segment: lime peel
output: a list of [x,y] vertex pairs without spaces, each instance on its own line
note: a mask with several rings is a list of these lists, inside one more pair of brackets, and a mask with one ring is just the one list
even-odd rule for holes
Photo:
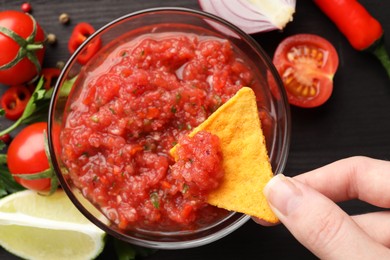
[[[0,245],[8,251],[22,258],[35,259],[92,259],[98,256],[103,250],[105,243],[105,232],[100,229],[86,219],[77,209],[67,197],[65,193],[61,190],[56,191],[52,196],[42,196],[35,192],[29,190],[25,190],[10,195],[0,200]],[[52,208],[58,216],[58,218],[53,214],[46,218],[42,213],[50,211]]]

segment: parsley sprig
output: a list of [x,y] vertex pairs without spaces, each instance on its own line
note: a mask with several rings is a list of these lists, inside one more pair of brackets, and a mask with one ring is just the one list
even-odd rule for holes
[[[53,93],[53,87],[48,90],[44,89],[44,84],[45,80],[44,77],[41,77],[37,84],[35,89],[30,99],[27,104],[23,113],[21,117],[11,125],[5,129],[0,132],[0,136],[4,135],[13,131],[21,125],[26,124],[30,124],[36,122],[43,121],[47,121],[48,114],[50,103]],[[71,79],[64,82],[60,90],[59,96],[67,96],[69,93],[77,77]],[[0,109],[0,116],[4,115],[5,112],[4,109]]]
[[7,159],[5,154],[0,154],[0,198],[12,193],[26,189],[23,187],[15,181],[8,169],[7,165],[6,164]]
[[[11,132],[15,129],[22,124],[27,124],[39,121],[47,121],[47,115],[50,102],[51,94],[52,96],[52,91],[43,89],[44,82],[44,78],[42,77],[37,84],[35,89],[30,99],[27,104],[25,109],[21,117],[11,125],[5,129],[0,132],[0,136],[4,135]],[[3,108],[0,112],[1,114],[5,114]]]

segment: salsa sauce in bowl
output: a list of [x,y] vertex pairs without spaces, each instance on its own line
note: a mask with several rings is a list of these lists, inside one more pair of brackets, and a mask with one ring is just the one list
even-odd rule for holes
[[[288,147],[289,121],[288,106],[282,86],[278,95],[271,93],[268,84],[269,74],[278,75],[259,46],[248,36],[218,18],[198,11],[176,8],[158,10],[143,11],[120,18],[99,30],[92,37],[101,37],[103,48],[84,66],[77,65],[77,52],[66,65],[55,89],[49,117],[49,142],[52,160],[62,186],[76,206],[93,222],[110,234],[131,243],[149,247],[171,249],[198,246],[219,239],[242,225],[249,217],[239,213],[231,212],[207,204],[205,199],[209,191],[215,189],[223,179],[222,158],[218,137],[203,131],[188,140],[187,135],[244,86],[250,87],[255,91],[263,130],[267,143],[271,163],[275,171],[281,171],[284,167]],[[185,160],[175,162],[168,151],[179,142],[183,144],[181,152]],[[232,31],[228,35],[213,29],[212,23],[221,23]],[[61,95],[70,81],[73,85],[68,96]],[[85,199],[95,207],[92,211],[85,203]]]
[[[126,41],[127,36],[120,43],[103,50],[104,61],[98,63],[90,62],[85,69],[85,75],[80,75],[74,87],[82,90],[73,97],[61,137],[63,149],[62,160],[68,169],[71,180],[93,204],[97,205],[108,218],[122,229],[139,229],[166,231],[193,230],[218,221],[229,213],[205,203],[206,191],[218,187],[213,182],[219,182],[221,178],[217,172],[205,173],[191,162],[179,171],[169,152],[179,139],[201,123],[223,103],[233,96],[241,87],[259,84],[247,65],[228,40],[208,36],[204,37],[191,33],[175,33],[150,33]],[[202,164],[219,165],[223,159],[205,155],[201,160]],[[211,139],[203,138],[204,145],[217,146]]]

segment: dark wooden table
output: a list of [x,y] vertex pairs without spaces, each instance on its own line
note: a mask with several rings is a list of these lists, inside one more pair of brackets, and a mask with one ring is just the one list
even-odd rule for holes
[[[374,57],[354,50],[336,28],[319,10],[310,0],[298,0],[296,13],[293,21],[281,32],[272,32],[253,35],[271,57],[278,43],[287,36],[299,33],[313,33],[323,36],[333,43],[339,54],[340,64],[334,79],[334,91],[329,101],[319,108],[309,109],[291,108],[292,128],[290,153],[284,174],[293,176],[342,158],[355,155],[363,155],[388,160],[390,155],[390,81],[384,70]],[[57,61],[66,61],[69,57],[66,44],[74,25],[82,21],[90,22],[97,28],[122,15],[142,9],[163,6],[177,6],[200,9],[196,0],[145,0],[110,0],[67,1],[31,0],[32,13],[47,33],[55,33],[58,39],[57,45],[48,47],[44,67],[56,66]],[[250,221],[237,231],[214,243],[197,248],[173,251],[160,250],[147,259],[249,259],[314,258],[314,256],[298,243],[290,233],[282,226],[264,228]],[[361,0],[365,7],[382,23],[384,30],[390,33],[390,1],[372,0]],[[374,208],[358,201],[352,201],[339,204],[350,214],[356,214],[374,210]],[[0,10],[19,9],[23,1],[0,0]],[[71,24],[64,26],[58,22],[58,16],[65,11],[71,18]],[[114,259],[113,250],[108,246],[99,259]],[[18,259],[1,249],[0,249],[0,259]],[[390,52],[390,35],[385,38]]]

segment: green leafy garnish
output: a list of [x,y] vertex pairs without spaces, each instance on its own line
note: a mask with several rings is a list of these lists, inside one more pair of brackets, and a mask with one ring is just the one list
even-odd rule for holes
[[182,192],[183,194],[187,193],[189,189],[189,185],[188,184],[184,184],[183,187]]
[[[27,104],[23,113],[21,117],[10,126],[4,130],[0,132],[0,136],[11,132],[19,126],[23,124],[30,124],[36,122],[43,121],[47,121],[48,113],[50,102],[53,92],[53,88],[46,90],[43,88],[44,84],[44,77],[41,77],[37,84],[35,89],[30,99]],[[67,96],[72,88],[73,85],[77,77],[71,79],[64,82],[59,93],[59,96]],[[4,115],[4,110],[0,110],[0,115]]]
[[159,197],[157,192],[152,192],[150,195],[150,199],[153,205],[156,209],[159,209],[160,205],[159,204]]
[[6,146],[6,145],[1,139],[0,141],[0,150],[3,150]]
[[0,198],[12,193],[26,189],[23,187],[15,181],[13,177],[9,171],[7,166],[6,164],[7,158],[5,154],[0,154]]
[[47,90],[41,88],[43,88],[44,79],[45,78],[41,77],[30,99],[27,104],[23,113],[21,117],[10,126],[4,130],[0,132],[0,136],[8,133],[16,129],[19,125],[24,124],[35,122],[41,118],[43,113],[47,116],[48,109],[49,105],[49,101],[51,97],[51,94],[47,94]]
[[0,165],[5,165],[7,162],[7,158],[6,154],[0,154]]

